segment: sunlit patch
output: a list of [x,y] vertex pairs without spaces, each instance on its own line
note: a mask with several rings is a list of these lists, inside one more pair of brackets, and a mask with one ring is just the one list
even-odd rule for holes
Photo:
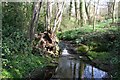
[[108,75],[107,72],[101,70],[96,68],[89,65],[87,65],[84,72],[84,77],[87,78],[93,78],[91,77],[96,78],[103,78],[107,76]]

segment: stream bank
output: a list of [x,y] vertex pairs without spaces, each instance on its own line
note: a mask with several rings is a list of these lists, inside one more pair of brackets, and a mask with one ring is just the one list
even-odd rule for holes
[[104,80],[108,79],[111,79],[111,76],[109,71],[108,64],[107,66],[103,64],[95,62],[91,61],[93,60],[90,61],[89,57],[85,56],[82,56],[75,51],[75,46],[70,44],[69,42],[63,41],[59,44],[59,45],[62,51],[62,54],[56,62],[49,66],[43,67],[45,68],[41,68],[35,69],[36,70],[32,71],[31,76],[27,77],[31,79],[48,80],[66,80],[66,77],[69,80],[81,79],[85,78],[90,79],[106,79]]
[[[108,61],[107,63],[98,58],[97,60],[97,56],[94,60],[92,57],[94,56],[91,55],[92,54],[95,53],[96,54],[98,53],[92,52],[91,53],[90,55],[89,52],[90,53],[89,51],[87,54],[88,55],[83,55],[78,52],[77,49],[79,46],[80,45],[76,45],[74,42],[70,41],[62,41],[62,43],[66,44],[66,47],[69,53],[72,54],[77,54],[75,55],[79,56],[80,59],[85,62],[91,65],[95,66],[100,69],[108,72],[111,73],[111,70],[113,70],[113,64],[110,64]],[[99,55],[101,53],[98,52]],[[101,56],[102,55],[100,55],[100,56]],[[99,56],[98,55],[98,57],[99,57]]]

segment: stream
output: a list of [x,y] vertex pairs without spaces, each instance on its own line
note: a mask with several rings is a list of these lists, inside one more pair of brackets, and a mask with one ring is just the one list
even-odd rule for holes
[[69,54],[69,52],[65,47],[62,52],[62,54],[60,58],[59,57],[58,67],[56,69],[55,73],[51,78],[50,80],[66,80],[67,77],[67,80],[73,80],[86,78],[87,79],[92,79],[97,80],[98,78],[101,79],[108,78],[108,73],[97,68],[96,68],[93,66],[83,62],[84,61],[79,60],[81,59],[79,58],[83,56],[79,56],[75,54]]
[[92,63],[90,66],[90,63],[84,61],[81,59],[85,57],[83,56],[81,56],[75,52],[71,46],[67,44],[63,43],[60,44],[62,45],[59,45],[62,51],[62,53],[60,57],[59,58],[57,65],[53,67],[54,66],[45,66],[47,67],[40,69],[42,68],[34,69],[36,70],[32,72],[30,76],[27,77],[34,80],[39,80],[37,79],[42,80],[82,80],[80,79],[85,80],[111,80],[111,75],[107,72],[102,70],[104,69],[100,68],[99,67],[94,65],[93,67]]

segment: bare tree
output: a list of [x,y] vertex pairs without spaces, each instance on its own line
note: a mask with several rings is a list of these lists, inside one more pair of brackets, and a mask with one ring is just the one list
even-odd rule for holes
[[56,13],[55,12],[55,17],[54,22],[52,27],[51,23],[53,19],[52,14],[52,5],[53,3],[49,1],[51,0],[48,0],[47,2],[47,6],[46,15],[47,13],[46,18],[46,23],[47,31],[53,32],[53,33],[57,31],[60,26],[62,18],[63,11],[64,7],[64,2],[57,2]]
[[61,23],[62,17],[64,6],[64,2],[60,3],[57,3],[58,9],[56,13],[56,14],[55,18],[54,23],[52,31],[53,30],[52,32],[56,32],[59,28]]
[[112,12],[112,23],[116,22],[115,21],[115,4],[116,4],[115,0],[113,1]]
[[74,0],[74,4],[75,12],[75,18],[76,18],[75,22],[78,23],[78,26],[80,21],[78,20],[80,19],[79,17],[79,13],[78,9],[79,11],[78,5],[79,7],[78,3],[80,3],[76,0]]
[[88,6],[86,1],[85,3],[85,8],[88,21],[89,24],[91,24],[91,20],[89,11],[88,10],[88,9],[90,5],[92,0],[89,0],[88,4]]
[[51,0],[48,0],[47,3],[46,18],[46,25],[47,31],[51,31],[51,26],[50,23],[51,25],[52,12],[52,2],[49,1]]
[[80,0],[80,9],[79,7],[80,14],[80,18],[81,26],[83,26],[83,24],[86,24],[86,13],[85,8],[85,4],[84,0]]
[[37,2],[34,2],[33,7],[33,13],[30,25],[30,31],[29,36],[30,34],[29,38],[30,36],[30,41],[32,41],[34,37],[35,32],[37,28],[39,16],[40,10],[42,4],[42,0],[38,0]]
[[107,6],[108,4],[108,18],[112,18],[112,23],[116,22],[115,21],[115,11],[116,13],[115,8],[116,4],[116,0],[110,0],[110,2],[108,2]]
[[112,2],[107,2],[108,10],[108,19],[111,18],[112,18]]
[[95,1],[94,3],[94,9],[93,22],[93,32],[95,29],[96,17],[98,8],[99,2],[99,0],[97,1],[97,5]]
[[80,4],[79,8],[80,14],[80,25],[83,26],[83,16],[82,9],[83,5],[82,7],[82,1],[80,0]]
[[72,0],[70,0],[70,4],[69,11],[69,20],[70,20],[72,12],[71,13],[72,7]]
[[77,22],[77,2],[78,1],[74,0],[75,10],[75,14],[76,20]]

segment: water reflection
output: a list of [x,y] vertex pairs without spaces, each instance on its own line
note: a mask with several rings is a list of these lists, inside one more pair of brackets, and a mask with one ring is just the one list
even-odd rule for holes
[[84,72],[84,68],[85,66],[83,62],[81,60],[79,67],[79,78],[84,78],[84,74],[83,76]]
[[59,60],[59,64],[57,69],[55,75],[54,74],[51,80],[54,78],[56,78],[61,80],[62,78],[62,80],[67,78],[67,80],[76,80],[78,78],[80,79],[87,78],[96,80],[93,78],[102,78],[106,76],[107,74],[107,73],[94,67],[90,65],[86,64],[78,59],[76,59],[76,55],[70,54],[68,53],[66,49],[62,51],[64,52],[63,53]]
[[90,65],[87,65],[85,69],[85,70],[84,74],[86,78],[93,78],[91,77],[96,78],[103,78],[106,74],[107,76],[107,73],[94,67]]

